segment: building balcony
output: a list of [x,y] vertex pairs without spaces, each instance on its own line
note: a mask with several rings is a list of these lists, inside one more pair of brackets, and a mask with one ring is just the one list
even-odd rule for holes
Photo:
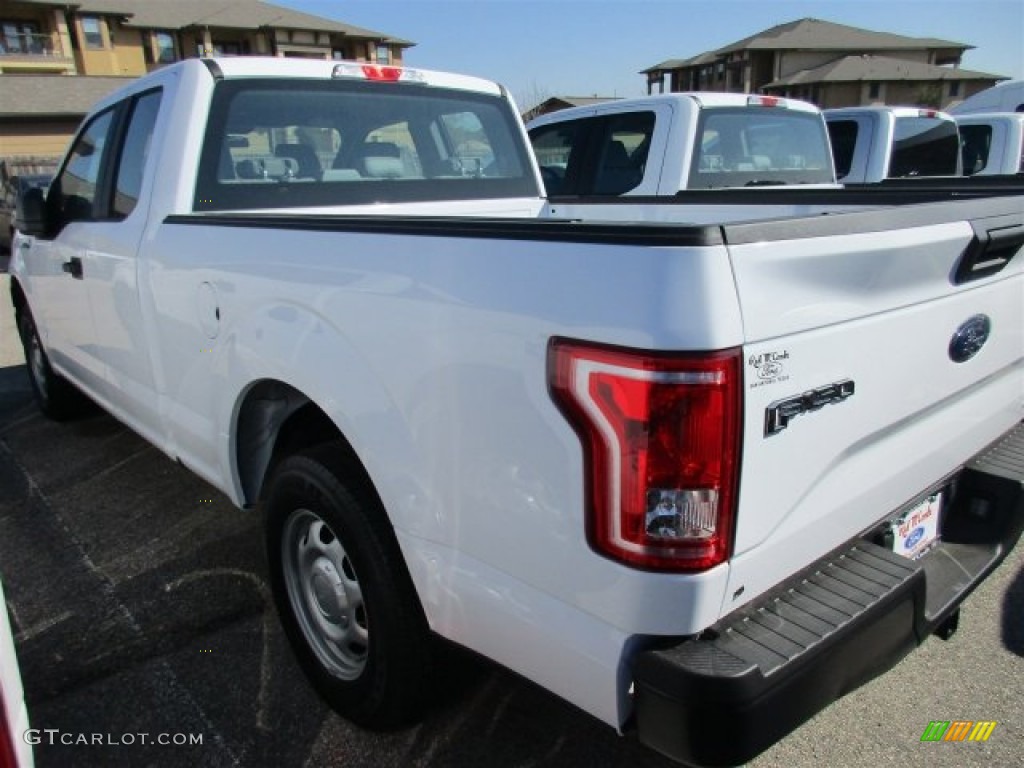
[[49,72],[58,73],[75,72],[74,59],[66,54],[52,35],[23,33],[14,35],[0,34],[0,72]]

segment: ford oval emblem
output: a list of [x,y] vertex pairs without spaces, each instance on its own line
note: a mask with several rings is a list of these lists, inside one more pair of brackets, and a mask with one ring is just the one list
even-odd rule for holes
[[909,535],[905,541],[904,547],[909,550],[914,548],[921,540],[925,534],[925,530],[923,526],[920,526]]
[[948,350],[950,359],[957,363],[963,363],[974,357],[984,345],[990,336],[991,322],[988,316],[979,314],[968,319],[959,326],[951,339]]

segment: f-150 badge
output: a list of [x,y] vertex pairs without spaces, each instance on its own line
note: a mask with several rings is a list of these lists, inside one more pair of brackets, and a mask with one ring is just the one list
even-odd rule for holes
[[827,405],[843,402],[855,393],[855,383],[851,380],[844,380],[825,386],[816,388],[794,396],[773,402],[766,408],[764,432],[765,437],[775,435],[787,428],[790,420],[801,414],[816,411]]

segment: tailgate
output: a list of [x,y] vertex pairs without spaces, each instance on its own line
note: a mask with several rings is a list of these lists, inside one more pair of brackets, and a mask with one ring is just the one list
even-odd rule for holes
[[728,613],[847,540],[941,487],[968,459],[1024,418],[1024,255],[1017,253],[1024,239],[1021,198],[933,204],[725,228],[743,315],[745,342],[745,427],[737,525],[729,588],[722,614]]

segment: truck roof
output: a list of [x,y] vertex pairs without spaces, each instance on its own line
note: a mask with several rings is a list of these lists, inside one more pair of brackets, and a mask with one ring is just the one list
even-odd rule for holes
[[931,117],[941,120],[953,121],[953,116],[945,112],[938,110],[913,106],[871,105],[862,106],[826,109],[823,113],[826,119],[852,116],[860,114],[891,114],[895,117]]
[[994,112],[983,112],[959,114],[953,116],[958,124],[964,124],[968,125],[977,124],[1016,123],[1024,124],[1024,113],[1010,112]]
[[443,72],[396,66],[384,66],[371,63],[345,60],[323,60],[251,56],[218,58],[187,59],[156,70],[150,74],[129,82],[94,105],[93,111],[119,100],[129,93],[145,89],[149,81],[176,69],[184,71],[201,68],[208,69],[216,75],[227,79],[242,78],[289,78],[331,80],[359,80],[383,82],[409,82],[499,96],[504,90],[499,84],[485,79]]
[[539,125],[550,120],[561,121],[578,116],[608,112],[618,112],[637,111],[659,104],[678,104],[685,103],[695,105],[699,108],[746,107],[775,107],[804,112],[819,113],[819,108],[808,102],[794,99],[750,94],[715,92],[676,92],[667,94],[659,94],[627,99],[618,99],[596,104],[564,109],[535,118],[529,125]]
[[419,82],[423,84],[498,95],[502,92],[502,87],[495,82],[475,77],[437,71],[398,66],[379,65],[369,62],[245,56],[217,58],[205,60],[214,64],[226,78],[259,77],[282,77],[323,79],[340,78],[379,81]]

